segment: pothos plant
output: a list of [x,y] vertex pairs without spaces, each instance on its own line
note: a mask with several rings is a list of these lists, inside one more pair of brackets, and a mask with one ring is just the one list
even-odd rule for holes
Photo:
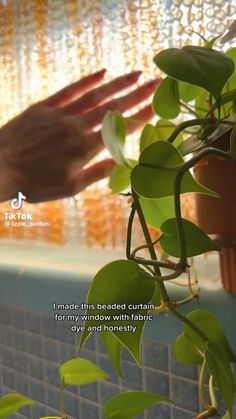
[[[181,194],[188,192],[200,193],[218,196],[215,192],[198,183],[194,178],[190,169],[207,156],[215,156],[232,161],[236,161],[236,116],[235,112],[236,96],[236,47],[224,52],[214,48],[217,37],[207,42],[204,38],[204,46],[186,46],[181,49],[171,48],[162,51],[155,56],[154,61],[157,66],[166,76],[157,89],[153,99],[153,109],[160,118],[156,125],[147,124],[142,131],[140,143],[140,155],[138,161],[131,160],[124,154],[126,137],[126,119],[117,112],[108,112],[105,118],[102,131],[104,143],[110,151],[116,163],[110,178],[110,188],[117,193],[130,187],[131,210],[127,227],[126,260],[119,260],[108,264],[97,273],[90,287],[87,298],[89,316],[80,340],[80,348],[92,331],[99,327],[107,350],[118,372],[121,376],[120,359],[122,349],[126,347],[139,365],[141,365],[140,342],[148,313],[162,313],[169,311],[183,324],[183,330],[174,343],[174,353],[177,359],[185,364],[200,365],[199,392],[203,411],[198,414],[197,419],[212,417],[218,414],[217,389],[226,405],[224,419],[232,417],[234,393],[234,382],[231,366],[236,361],[236,357],[229,344],[219,321],[213,314],[206,310],[197,309],[184,316],[179,307],[188,300],[198,297],[198,292],[189,279],[190,297],[182,301],[176,301],[171,296],[167,284],[184,273],[189,273],[191,257],[220,249],[197,225],[183,218],[181,206]],[[105,418],[131,419],[149,405],[149,397],[154,397],[153,402],[172,402],[161,397],[143,393],[142,400],[147,402],[142,405],[140,393],[131,392],[117,395],[107,403],[104,409]],[[145,241],[132,250],[131,241],[135,212],[139,220]],[[214,141],[227,132],[230,138],[229,150],[224,151],[214,145]],[[159,236],[153,241],[149,230],[148,223],[159,229]],[[207,398],[204,393],[204,387],[206,370],[209,374],[209,393]],[[161,259],[157,254],[155,245],[158,241],[163,252]],[[223,40],[228,40],[234,29],[233,25]],[[122,313],[127,315],[122,322],[117,314]],[[144,249],[149,252],[149,256],[138,253]],[[172,120],[181,116],[179,125]],[[134,333],[128,332],[128,326],[133,327]],[[94,320],[93,314],[100,316],[98,320]],[[128,409],[126,402],[130,398]]]
[[[198,414],[197,419],[214,417],[218,412],[217,389],[227,407],[223,419],[232,419],[234,392],[234,381],[230,363],[236,363],[236,356],[230,347],[221,324],[213,314],[206,310],[197,309],[185,315],[179,310],[179,306],[189,300],[198,297],[198,290],[189,279],[190,296],[182,301],[177,301],[172,298],[166,285],[184,273],[189,274],[191,258],[209,251],[219,250],[218,246],[196,225],[182,217],[181,204],[181,194],[188,192],[202,193],[216,196],[215,192],[198,183],[189,170],[206,156],[215,155],[232,161],[236,161],[236,116],[235,112],[236,94],[236,48],[232,48],[225,53],[213,48],[217,37],[201,46],[186,46],[181,49],[170,48],[155,55],[154,62],[166,75],[153,97],[153,109],[160,118],[156,125],[146,124],[141,135],[139,161],[131,160],[125,156],[124,149],[126,138],[126,119],[117,112],[108,112],[105,118],[102,131],[104,143],[110,151],[116,163],[110,178],[110,187],[116,194],[129,187],[131,209],[127,229],[126,260],[119,260],[109,263],[95,275],[87,295],[87,319],[82,329],[79,348],[83,345],[93,331],[99,331],[117,374],[123,378],[120,362],[122,352],[125,347],[140,367],[142,363],[140,345],[144,328],[150,313],[163,313],[168,311],[182,323],[183,331],[175,341],[173,349],[177,360],[189,365],[200,365],[199,391],[203,412]],[[161,395],[140,391],[130,391],[117,395],[107,402],[103,410],[106,419],[131,419],[155,403],[173,403],[170,399]],[[64,385],[81,385],[102,379],[109,379],[106,373],[89,360],[75,357],[61,365],[59,371],[61,385],[60,402],[60,419],[67,418],[64,409]],[[18,394],[10,394],[0,398],[0,419],[4,419],[26,404],[33,404],[31,400]],[[131,239],[135,212],[140,223],[145,242],[131,250]],[[214,140],[227,131],[230,136],[230,146],[228,151],[223,151],[214,146]],[[150,224],[160,230],[156,241],[152,240],[148,226]],[[209,373],[209,393],[207,397],[204,392],[205,374]],[[234,23],[223,39],[228,40],[235,30]],[[156,251],[155,243],[160,243],[163,252],[160,258]],[[178,125],[172,120],[181,115],[181,121]],[[150,255],[138,255],[144,248]],[[57,419],[51,416],[43,419]]]

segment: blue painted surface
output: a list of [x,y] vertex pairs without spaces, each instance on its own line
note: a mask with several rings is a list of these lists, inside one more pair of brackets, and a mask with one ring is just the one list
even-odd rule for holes
[[[80,303],[85,302],[87,292],[92,276],[87,273],[80,273],[63,269],[43,269],[26,267],[22,270],[17,266],[3,266],[0,272],[1,293],[0,300],[0,394],[17,391],[36,400],[36,405],[22,409],[20,414],[12,415],[11,419],[37,419],[44,415],[58,415],[59,374],[58,370],[59,364],[78,355],[77,346],[78,335],[70,332],[70,322],[54,322],[53,303]],[[124,351],[121,364],[124,372],[124,379],[118,378],[98,336],[92,335],[79,355],[95,362],[108,373],[111,381],[77,387],[67,385],[65,397],[65,405],[69,419],[103,419],[102,407],[107,399],[122,391],[141,389],[166,395],[170,395],[175,402],[175,406],[157,405],[136,418],[139,419],[193,419],[199,409],[199,403],[197,387],[198,369],[182,365],[174,359],[170,345],[181,330],[181,325],[170,314],[156,315],[153,321],[147,323],[142,346],[143,358],[143,370],[139,369],[128,352]],[[232,320],[236,315],[236,299],[221,289],[212,290],[203,287],[199,304],[195,301],[183,307],[185,312],[198,308],[209,308],[223,323],[231,344],[236,348],[235,328],[232,327]],[[178,298],[182,297],[178,289],[172,285],[171,294]],[[67,314],[64,310],[61,314]]]
[[[56,311],[53,308],[53,303],[75,303],[80,304],[86,300],[87,292],[92,276],[86,273],[68,272],[56,270],[45,271],[31,268],[26,269],[19,279],[19,268],[0,269],[1,292],[0,297],[0,304],[8,304],[13,307],[28,309],[34,312],[48,315],[52,318],[47,320],[42,325],[47,336],[54,337],[55,329],[55,324],[53,317]],[[184,306],[181,310],[186,313],[194,309],[206,308],[213,312],[223,324],[226,333],[232,346],[236,349],[236,330],[232,326],[232,319],[236,318],[236,298],[222,289],[209,289],[201,287],[201,296],[199,302],[195,300]],[[169,313],[167,314],[155,314],[152,321],[147,322],[144,334],[147,338],[166,343],[173,343],[174,339],[181,331],[181,323]],[[38,330],[37,317],[32,317],[26,320],[31,331]],[[172,284],[171,289],[172,295],[180,297],[180,291]],[[16,324],[21,324],[25,320],[21,317],[14,320]],[[61,323],[62,333],[64,325]]]
[[[198,370],[194,368],[187,368],[174,360],[170,345],[147,339],[144,339],[142,346],[143,360],[143,369],[138,368],[133,359],[125,353],[121,362],[124,378],[117,377],[108,355],[104,353],[104,349],[97,335],[93,335],[79,355],[96,363],[108,373],[110,381],[106,382],[102,381],[84,386],[66,386],[65,397],[65,407],[68,414],[68,419],[103,419],[102,407],[107,400],[114,395],[127,390],[141,389],[171,396],[176,406],[157,405],[143,414],[136,419],[173,419],[180,418],[193,419],[199,409],[199,401],[197,387]],[[12,392],[19,392],[35,400],[35,405],[21,409],[21,413],[11,416],[11,419],[37,419],[42,415],[58,415],[59,379],[58,370],[60,363],[78,355],[76,339],[70,340],[71,333],[69,328],[64,328],[64,335],[60,323],[54,323],[54,329],[46,327],[47,321],[52,318],[47,315],[35,313],[28,309],[15,308],[10,305],[0,306],[0,395]],[[20,327],[16,325],[16,317],[21,318]],[[39,330],[35,330],[35,324],[39,325]],[[32,315],[32,323],[27,320]]]

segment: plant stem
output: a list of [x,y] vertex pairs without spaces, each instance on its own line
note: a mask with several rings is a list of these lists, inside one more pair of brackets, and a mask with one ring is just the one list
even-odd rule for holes
[[131,245],[132,231],[132,227],[135,213],[136,209],[133,203],[132,204],[131,210],[128,222],[127,231],[126,248],[126,255],[127,259],[131,259]]
[[[142,245],[141,245],[135,248],[132,253],[131,256],[131,257],[135,257],[135,256],[137,252],[146,248],[148,248],[148,245],[146,244]],[[163,235],[160,235],[156,240],[152,241],[152,244],[153,246],[159,242]]]
[[214,118],[214,113],[212,99],[212,95],[210,94],[209,100],[210,110],[211,108],[211,113],[210,114],[211,118]]
[[174,171],[176,171],[181,168],[184,164],[184,163],[179,164],[177,165],[171,166],[167,166],[160,164],[154,164],[150,163],[140,162],[140,165],[144,167],[150,168],[173,172]]
[[210,375],[209,384],[209,393],[211,401],[212,407],[215,407],[213,408],[217,409],[218,405],[215,394],[214,384],[214,380],[212,375]]
[[[191,327],[194,332],[205,342],[208,342],[208,337],[193,323],[174,307],[173,303],[171,302],[164,284],[163,279],[159,278],[158,283],[162,298],[162,300],[166,307],[178,318],[184,323]],[[134,204],[137,211],[142,229],[146,240],[151,258],[155,261],[157,261],[157,257],[152,242],[141,207],[139,201],[138,195],[132,189],[133,200],[134,198]],[[154,269],[157,276],[161,276],[160,267],[154,264]],[[180,275],[180,272],[175,275],[175,277]]]
[[195,126],[215,125],[224,124],[234,126],[236,122],[224,120],[211,119],[206,117],[207,118],[198,118],[180,123],[172,133],[168,139],[168,142],[172,143],[175,139],[181,132],[187,128]]
[[[180,274],[178,272],[176,275],[176,269],[175,267],[171,267],[168,263],[159,262],[157,259],[153,260],[147,260],[140,257],[135,257],[135,253],[139,250],[145,248],[150,248],[150,243],[145,245],[140,246],[134,250],[131,255],[131,248],[132,228],[133,222],[136,209],[133,203],[132,205],[131,212],[129,217],[127,230],[126,251],[126,255],[127,259],[132,260],[133,260],[138,263],[144,265],[146,265],[149,270],[151,269],[147,266],[150,265],[156,267],[155,273],[159,272],[158,278],[155,276],[153,277],[157,282],[161,276],[161,273],[159,268],[162,267],[175,270],[175,274],[165,276],[166,279],[170,279],[174,278]],[[152,246],[161,239],[161,235],[157,240],[153,242],[151,241]]]
[[[144,236],[147,243],[150,255],[153,260],[157,261],[157,258],[155,250],[152,244],[152,242],[149,231],[147,227],[146,223],[139,200],[138,196],[133,189],[132,191],[134,202],[135,207],[137,211]],[[163,301],[169,301],[169,297],[167,293],[166,289],[162,280],[161,279],[158,283]],[[154,265],[155,274],[158,276],[161,276],[161,272],[159,267],[158,265]]]
[[195,126],[200,126],[209,124],[209,118],[197,118],[189,121],[185,121],[179,124],[176,128],[172,133],[168,139],[168,142],[173,143],[173,142],[175,139],[184,129]]
[[199,398],[200,402],[203,406],[204,408],[208,409],[212,408],[211,407],[207,401],[206,401],[203,393],[204,383],[204,379],[206,367],[206,359],[204,358],[201,368],[200,372],[199,383]]
[[181,101],[179,101],[179,104],[183,107],[190,113],[194,115],[196,117],[198,117],[197,113],[189,106],[185,103]]
[[183,299],[178,301],[176,301],[173,303],[177,306],[181,306],[188,303],[194,299],[195,298],[197,297],[191,294],[190,295]]
[[217,413],[216,409],[213,407],[211,407],[211,408],[204,412],[200,414],[195,418],[198,419],[204,419],[208,418],[215,417],[215,416]]
[[[153,246],[149,231],[147,227],[146,223],[142,210],[141,206],[139,202],[139,198],[135,191],[133,189],[132,191],[134,202],[135,207],[137,211],[140,222],[147,245],[148,249],[149,249],[150,255],[153,260],[157,260],[157,258],[155,250]],[[158,275],[161,275],[161,273],[159,269],[158,270]]]
[[176,317],[184,323],[191,327],[191,328],[205,343],[209,341],[209,338],[203,333],[201,329],[200,329],[192,322],[180,312],[175,308],[173,303],[169,301],[167,304],[169,311],[171,311],[175,317]]
[[[181,182],[183,175],[201,159],[208,155],[217,155],[231,160],[231,156],[229,152],[225,152],[212,147],[209,147],[197,153],[199,154],[185,163],[178,171],[175,183],[175,207],[176,215],[177,231],[180,249],[180,262],[179,267],[181,268],[179,272],[175,272],[175,274],[169,275],[169,279],[179,276],[187,266],[187,260],[185,244],[185,237],[181,213],[180,202]],[[199,328],[175,308],[169,297],[163,281],[165,277],[159,278],[161,274],[158,264],[154,264],[155,273],[158,278],[158,283],[163,301],[171,312],[184,323],[191,327],[192,330],[206,343],[209,339]],[[149,231],[140,205],[138,196],[133,189],[132,193],[135,207],[137,211],[142,229],[145,237],[151,258],[153,261],[157,261],[157,258],[155,250],[153,246]]]
[[[158,265],[160,269],[161,267],[164,268],[172,270],[176,270],[177,265],[175,265],[171,266],[170,264],[163,262],[158,261],[160,260],[145,259],[142,257],[136,257],[132,255],[129,255],[131,256],[127,259],[133,260],[143,265],[147,265],[154,266]],[[148,246],[144,246],[147,248],[148,248]],[[164,276],[160,276],[161,278]]]
[[[185,241],[185,237],[182,218],[181,213],[180,198],[181,188],[181,184],[182,178],[187,171],[203,158],[208,155],[218,155],[227,159],[231,159],[230,152],[225,152],[212,147],[208,147],[200,152],[194,157],[190,160],[185,163],[178,171],[176,178],[175,185],[175,209],[176,217],[177,233],[179,242],[180,254],[180,265],[183,269],[187,264],[186,248]],[[194,324],[178,311],[170,301],[168,305],[169,310],[178,318],[183,322],[189,325],[201,338],[205,343],[209,340],[207,336]]]

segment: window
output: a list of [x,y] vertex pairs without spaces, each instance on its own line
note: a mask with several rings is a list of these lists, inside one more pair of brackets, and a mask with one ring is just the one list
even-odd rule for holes
[[[144,69],[144,78],[153,77],[156,72],[152,59],[155,53],[164,47],[173,46],[179,47],[192,40],[202,42],[193,30],[208,38],[223,33],[225,29],[236,17],[236,0],[79,0],[5,0],[0,2],[0,122],[3,124],[32,103],[43,98],[88,73],[106,67],[111,77],[136,69]],[[21,228],[6,228],[1,222],[0,227],[0,238],[31,239],[59,244],[72,243],[113,247],[119,245],[120,239],[125,237],[126,217],[129,209],[124,199],[112,196],[103,181],[93,186],[74,198],[53,202],[27,206],[28,210],[33,213],[35,220],[50,221],[50,225],[44,229],[39,227],[33,229]],[[9,203],[1,205],[1,213],[6,212]]]

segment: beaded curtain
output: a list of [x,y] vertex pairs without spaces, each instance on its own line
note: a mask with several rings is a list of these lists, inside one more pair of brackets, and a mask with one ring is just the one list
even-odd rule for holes
[[[107,80],[123,73],[139,69],[143,70],[145,79],[158,75],[152,60],[154,55],[163,48],[174,46],[179,47],[194,41],[200,44],[201,40],[192,31],[196,31],[208,38],[222,33],[236,17],[236,0],[47,0],[0,0],[0,121],[2,125],[31,104],[44,98],[68,84],[89,73],[105,67],[109,74]],[[116,246],[125,238],[127,214],[129,210],[126,200],[111,195],[106,182],[102,181],[91,187],[74,198],[34,205],[25,204],[24,210],[32,212],[34,220],[48,223],[47,227],[22,228],[18,227],[7,228],[0,222],[0,237],[19,239],[36,239],[59,244],[70,243],[85,244],[90,246],[96,243],[102,246]],[[9,203],[3,203],[1,207],[1,217],[4,211],[9,211]],[[185,207],[192,212],[191,202]]]

